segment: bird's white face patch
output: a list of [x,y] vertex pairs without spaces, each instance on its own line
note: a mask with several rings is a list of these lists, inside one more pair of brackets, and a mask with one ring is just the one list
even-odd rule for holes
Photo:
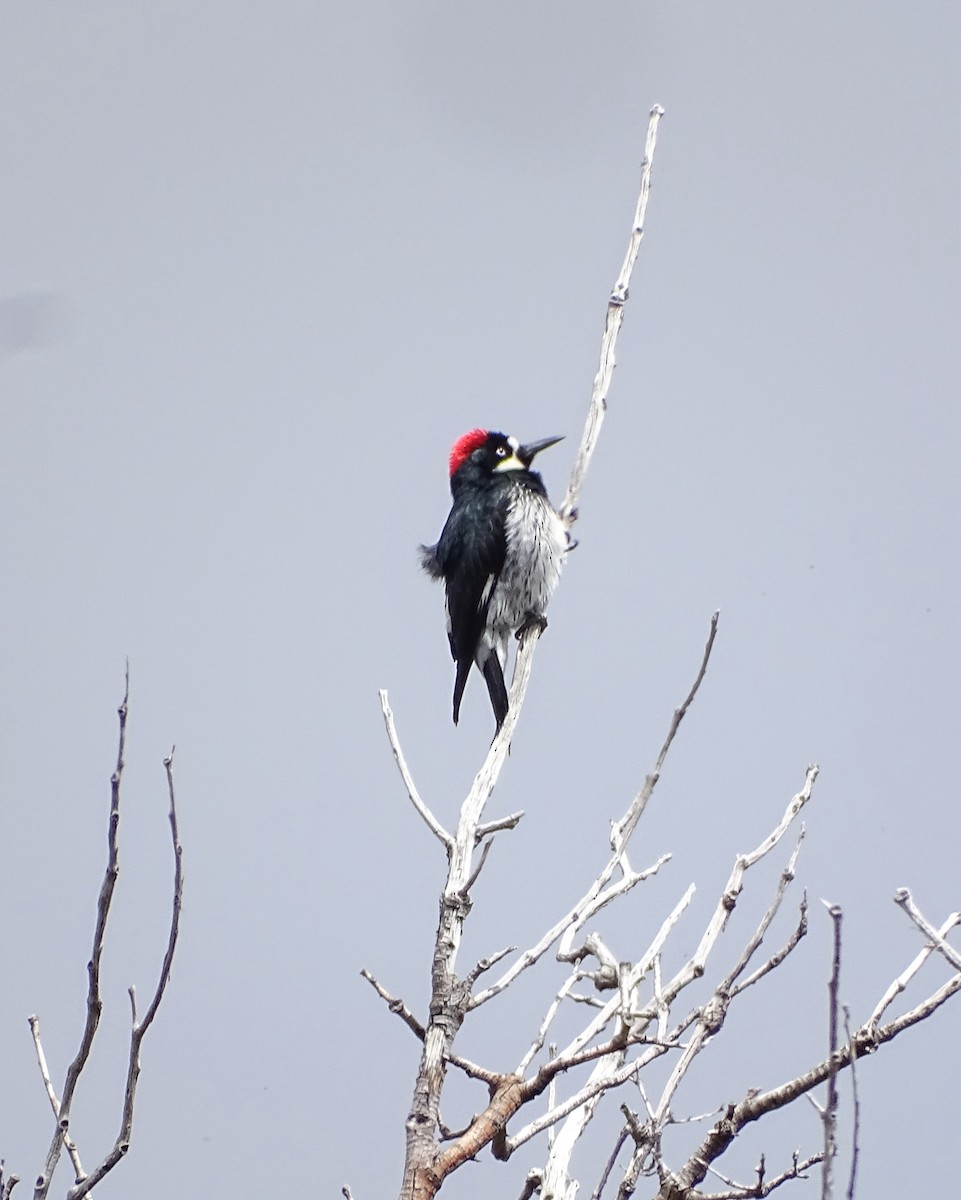
[[525,470],[524,465],[516,455],[513,454],[499,462],[493,469],[498,472],[505,472],[515,470]]
[[512,452],[496,464],[493,470],[498,471],[525,470],[525,465],[517,456],[516,452],[519,448],[519,443],[516,437],[512,437],[507,438],[507,443]]

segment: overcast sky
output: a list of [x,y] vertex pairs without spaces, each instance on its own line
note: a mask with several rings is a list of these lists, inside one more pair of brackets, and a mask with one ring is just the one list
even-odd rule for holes
[[[538,938],[604,863],[608,829],[642,781],[698,665],[712,609],[722,609],[717,653],[638,836],[635,865],[671,849],[673,864],[606,929],[624,958],[634,954],[692,880],[699,889],[676,950],[689,953],[735,859],[772,828],[811,760],[822,765],[798,873],[811,898],[812,934],[768,994],[736,1021],[678,1100],[679,1116],[702,1112],[799,1073],[823,1053],[830,948],[822,897],[845,907],[843,997],[859,1022],[922,943],[890,896],[905,884],[935,923],[959,906],[959,567],[961,11],[957,5],[545,3],[6,3],[0,13],[0,563],[0,912],[0,1153],[30,1188],[52,1131],[25,1018],[37,1012],[58,1087],[78,1041],[126,658],[132,686],[121,873],[104,966],[105,1024],[75,1104],[74,1132],[88,1169],[109,1147],[119,1122],[130,982],[150,993],[165,940],[171,873],[162,760],[174,741],[186,878],[182,939],[167,1000],[145,1045],[133,1149],[98,1197],[335,1195],[348,1182],[358,1200],[396,1193],[418,1045],[357,974],[366,965],[423,1016],[443,857],[410,809],[383,734],[376,689],[387,686],[413,772],[441,819],[452,822],[493,724],[480,678],[471,679],[456,731],[440,589],[419,573],[414,547],[437,536],[448,510],[446,455],[456,436],[479,424],[529,439],[568,435],[539,461],[559,501],[586,412],[606,303],[629,233],[649,107],[664,105],[647,229],[622,336],[609,413],[517,736],[489,816],[525,808],[520,828],[499,838],[477,889],[463,961]],[[862,1065],[861,1196],[942,1194],[955,1173],[961,1001]],[[557,968],[465,1033],[464,1053],[500,1069],[520,1059]],[[500,1167],[487,1156],[451,1180],[444,1194],[516,1196],[531,1158]],[[710,978],[719,977],[762,909],[780,859],[750,895]],[[802,1108],[784,1138],[809,1153],[821,1140],[814,1109]],[[456,1127],[485,1097],[463,1088],[443,1116]],[[931,963],[927,992],[947,976]]]

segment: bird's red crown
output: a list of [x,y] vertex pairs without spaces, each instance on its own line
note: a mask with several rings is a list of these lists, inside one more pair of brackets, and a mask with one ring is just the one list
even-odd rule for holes
[[488,431],[480,428],[476,428],[461,436],[452,447],[449,458],[449,473],[451,478],[474,451],[483,446],[489,435]]

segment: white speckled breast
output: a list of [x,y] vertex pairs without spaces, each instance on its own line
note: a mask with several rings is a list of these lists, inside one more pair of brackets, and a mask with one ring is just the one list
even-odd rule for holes
[[505,651],[508,636],[520,627],[528,613],[544,614],[551,596],[557,584],[567,547],[567,538],[562,522],[547,500],[536,491],[520,488],[508,511],[506,524],[507,546],[505,563],[492,598],[488,615],[488,627],[501,652],[501,643]]

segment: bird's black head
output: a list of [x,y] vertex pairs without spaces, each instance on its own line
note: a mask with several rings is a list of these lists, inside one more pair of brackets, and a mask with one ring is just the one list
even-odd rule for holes
[[475,429],[462,436],[454,445],[450,453],[449,466],[451,481],[461,471],[466,469],[483,474],[528,470],[534,458],[539,452],[561,441],[562,437],[551,437],[521,446],[517,440],[500,432]]

